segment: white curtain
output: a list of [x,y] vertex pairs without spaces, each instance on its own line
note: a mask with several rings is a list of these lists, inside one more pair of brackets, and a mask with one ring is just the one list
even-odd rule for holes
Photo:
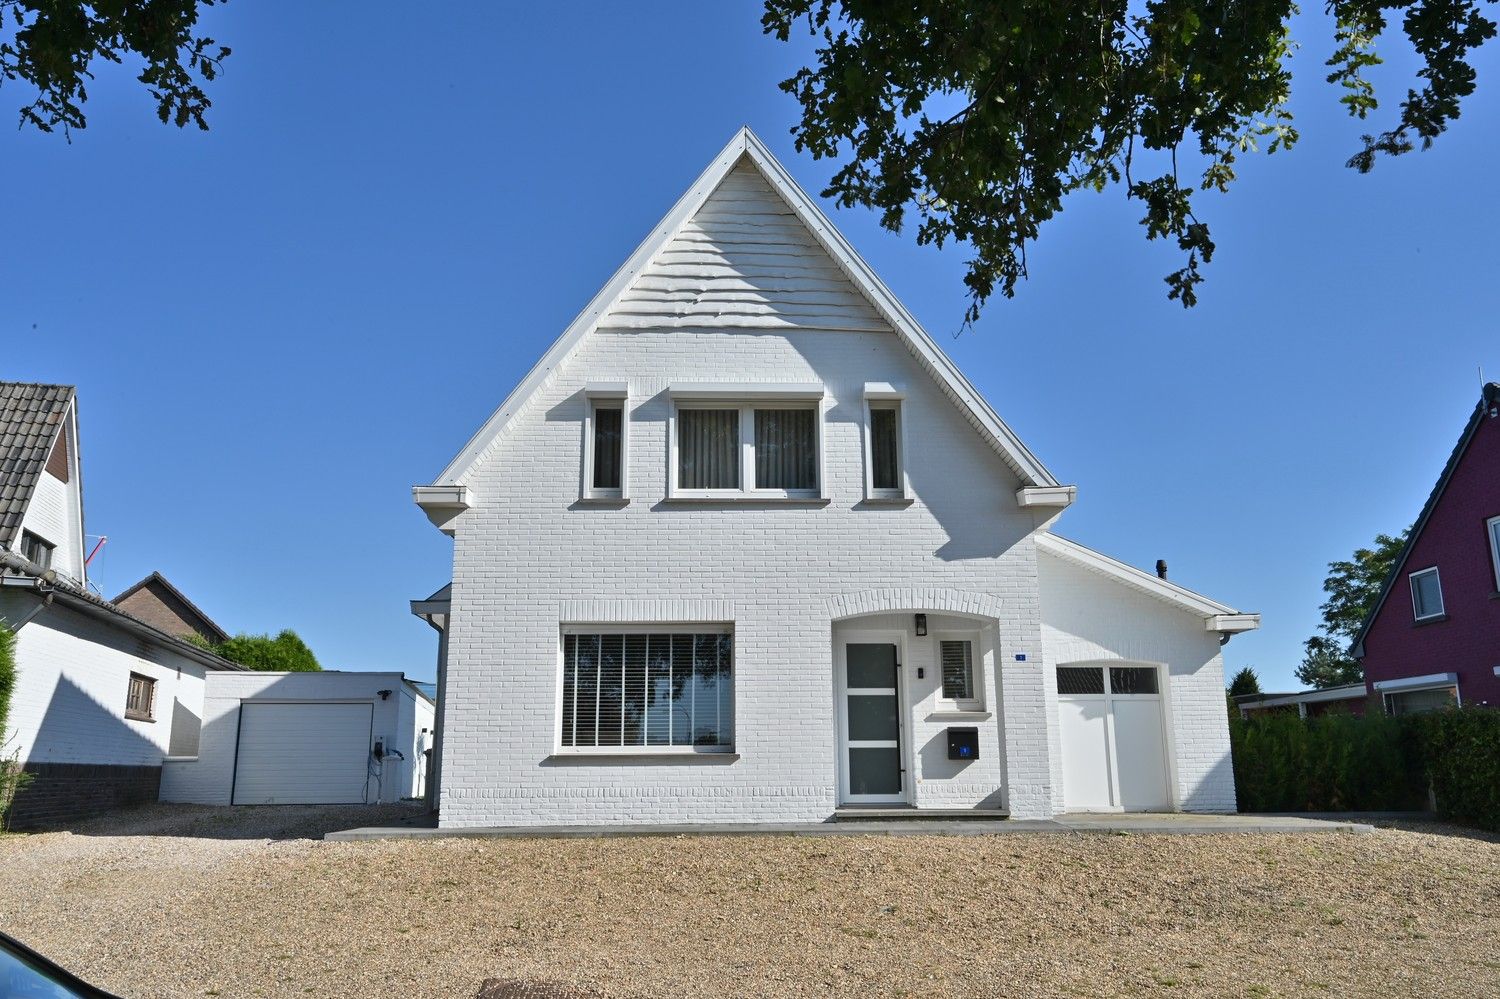
[[739,416],[738,409],[683,409],[678,412],[678,443],[679,487],[686,489],[740,489]]
[[756,409],[755,414],[755,484],[757,488],[796,490],[813,490],[817,489],[815,410],[805,409]]

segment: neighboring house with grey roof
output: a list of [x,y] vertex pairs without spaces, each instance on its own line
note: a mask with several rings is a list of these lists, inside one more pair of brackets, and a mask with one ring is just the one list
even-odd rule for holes
[[17,683],[5,732],[0,732],[4,754],[18,753],[25,770],[38,778],[16,798],[10,818],[13,829],[61,825],[112,806],[157,800],[163,760],[197,754],[207,672],[242,668],[195,645],[151,620],[89,591],[83,537],[83,507],[76,393],[71,386],[0,383],[0,622],[16,634]]
[[216,645],[227,640],[230,636],[159,572],[155,571],[114,598],[114,604],[164,632],[179,637],[195,636]]

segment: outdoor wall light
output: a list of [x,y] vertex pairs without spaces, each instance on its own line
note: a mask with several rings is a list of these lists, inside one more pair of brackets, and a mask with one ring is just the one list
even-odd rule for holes
[[387,689],[384,689],[377,691],[378,694],[383,701],[388,699],[392,692],[391,690]]
[[919,637],[924,637],[928,634],[927,627],[927,616],[921,613],[915,614],[915,634]]

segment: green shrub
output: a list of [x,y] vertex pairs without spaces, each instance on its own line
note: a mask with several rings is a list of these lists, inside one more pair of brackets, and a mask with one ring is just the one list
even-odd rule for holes
[[239,634],[209,648],[217,654],[252,670],[278,672],[320,671],[321,667],[313,653],[294,631],[286,628],[276,636]]
[[1362,717],[1340,712],[1303,719],[1291,712],[1262,714],[1248,719],[1231,718],[1230,727],[1235,779],[1241,811],[1346,811],[1422,809],[1427,800],[1420,747],[1405,719],[1374,715]]
[[1466,707],[1411,717],[1411,721],[1434,793],[1439,812],[1444,818],[1500,832],[1500,708]]
[[15,654],[14,656],[15,642],[14,633],[0,623],[0,744],[5,741],[8,728],[8,716],[11,699],[16,681]]

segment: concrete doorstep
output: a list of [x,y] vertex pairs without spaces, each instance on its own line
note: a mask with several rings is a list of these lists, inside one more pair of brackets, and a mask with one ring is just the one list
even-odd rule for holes
[[1031,833],[1127,835],[1198,835],[1240,833],[1269,834],[1319,834],[1336,833],[1369,834],[1374,827],[1364,822],[1286,815],[1239,814],[1227,815],[1169,813],[1073,813],[1050,820],[1009,820],[902,819],[811,823],[759,823],[471,827],[458,829],[438,828],[435,822],[358,828],[326,833],[324,840],[345,842],[388,839],[467,838],[590,838],[641,836],[792,836],[821,837],[857,835],[915,836],[929,835],[952,836],[1002,835]]

